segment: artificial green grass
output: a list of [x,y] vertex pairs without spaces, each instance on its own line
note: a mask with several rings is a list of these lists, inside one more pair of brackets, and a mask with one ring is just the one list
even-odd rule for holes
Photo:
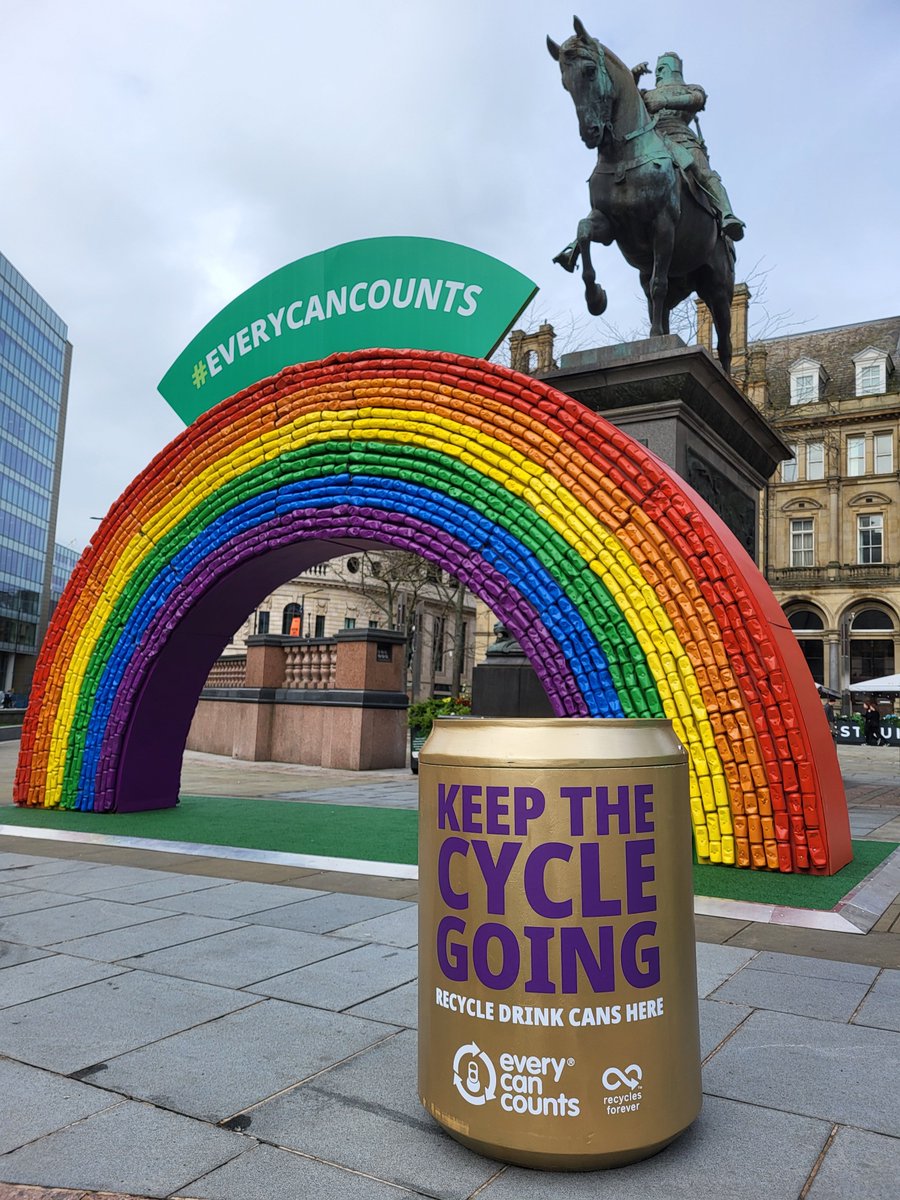
[[830,876],[815,876],[742,869],[709,864],[694,864],[694,893],[698,895],[809,909],[830,910],[896,849],[897,843],[863,840],[852,840],[853,860],[837,874]]
[[[418,816],[415,810],[224,797],[184,796],[176,808],[130,813],[99,814],[66,810],[0,806],[0,824],[232,847],[416,865]],[[745,870],[715,865],[694,865],[694,892],[698,895],[829,911],[896,848],[895,843],[860,840],[852,842],[854,860],[836,875],[828,877]]]
[[410,810],[224,797],[182,796],[177,807],[131,813],[96,813],[67,810],[0,806],[0,824],[203,844],[292,853],[410,864],[417,863],[418,813]]

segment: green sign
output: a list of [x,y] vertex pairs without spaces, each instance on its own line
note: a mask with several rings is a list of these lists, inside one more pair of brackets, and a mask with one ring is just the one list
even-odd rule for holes
[[270,274],[229,303],[186,347],[159,384],[159,392],[187,424],[223,399],[289,365],[320,359],[339,351],[372,348],[445,350],[475,357],[488,357],[538,288],[530,279],[498,260],[467,247],[434,239],[402,237],[368,239],[347,243],[295,261]]

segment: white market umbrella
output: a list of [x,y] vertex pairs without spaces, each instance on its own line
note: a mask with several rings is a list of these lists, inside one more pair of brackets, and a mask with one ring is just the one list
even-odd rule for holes
[[849,691],[854,692],[900,692],[900,674],[892,674],[859,682],[850,686]]

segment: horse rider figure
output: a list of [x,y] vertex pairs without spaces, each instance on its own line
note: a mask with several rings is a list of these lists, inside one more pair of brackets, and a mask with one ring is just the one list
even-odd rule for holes
[[[647,110],[656,120],[656,128],[670,150],[675,164],[682,170],[690,173],[715,206],[722,232],[734,242],[743,238],[745,225],[735,215],[720,176],[710,166],[705,145],[697,123],[697,133],[689,124],[705,108],[707,96],[702,86],[684,83],[682,59],[672,51],[658,57],[656,69],[656,86],[652,89],[640,89]],[[642,76],[649,73],[649,65],[645,62],[633,68],[632,73],[637,85]]]

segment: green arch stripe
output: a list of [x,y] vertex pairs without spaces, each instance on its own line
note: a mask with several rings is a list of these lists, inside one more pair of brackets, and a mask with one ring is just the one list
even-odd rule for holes
[[61,807],[74,806],[85,745],[74,733],[87,725],[100,679],[125,624],[151,583],[165,578],[169,562],[211,523],[241,503],[283,486],[330,475],[368,475],[396,478],[440,491],[478,511],[519,539],[557,581],[604,652],[620,704],[627,716],[662,717],[662,704],[638,641],[600,577],[590,570],[585,559],[528,504],[494,480],[457,460],[450,469],[445,454],[416,445],[374,440],[349,440],[314,444],[286,452],[230,480],[210,494],[165,535],[136,568],[112,610],[91,656],[76,706],[67,756]]

